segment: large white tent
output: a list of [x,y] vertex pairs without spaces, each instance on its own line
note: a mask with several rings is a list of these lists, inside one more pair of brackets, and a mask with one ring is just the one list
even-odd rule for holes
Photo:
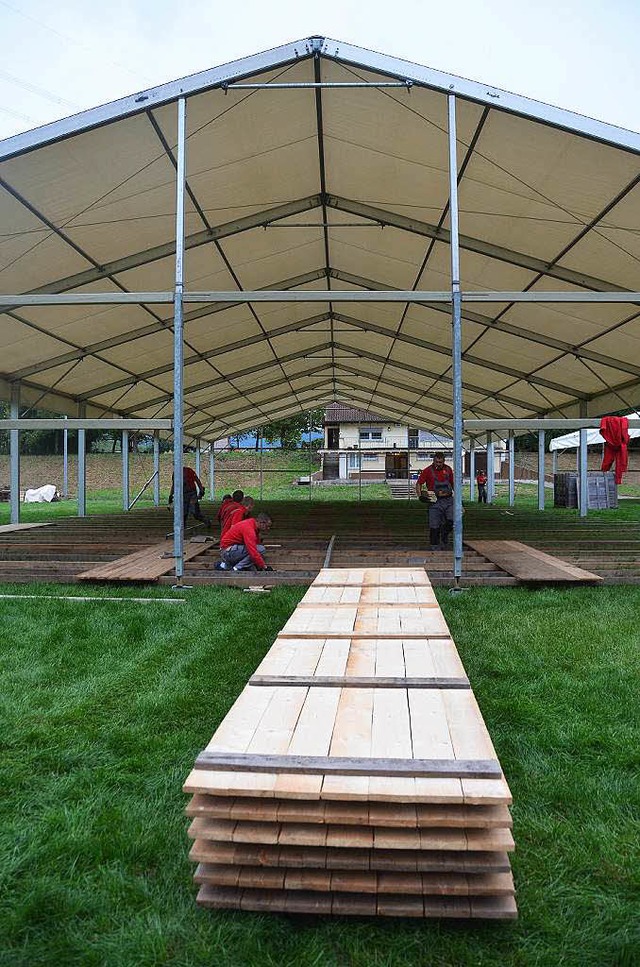
[[[550,451],[562,451],[568,449],[577,449],[580,445],[580,434],[578,430],[553,439],[549,445]],[[586,431],[586,442],[587,446],[599,444],[601,445],[606,442],[597,429],[591,429]],[[628,432],[631,439],[640,437],[640,428],[635,428],[631,427]],[[628,418],[634,420],[640,420],[640,413],[635,412],[628,414]]]
[[[326,38],[312,37],[155,88],[0,143],[0,396],[35,405],[82,416],[183,418],[186,435],[206,441],[336,399],[461,438],[461,418],[592,417],[640,403],[640,234],[640,135],[476,83]],[[183,168],[186,212],[179,217]]]

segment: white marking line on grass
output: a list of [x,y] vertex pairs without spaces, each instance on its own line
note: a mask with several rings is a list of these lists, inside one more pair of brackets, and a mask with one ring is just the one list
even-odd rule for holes
[[99,602],[119,602],[142,603],[186,603],[186,599],[182,598],[144,598],[122,597],[94,597],[71,596],[4,594],[0,594],[0,600],[7,600],[28,599],[35,600],[52,600],[82,602],[94,601]]

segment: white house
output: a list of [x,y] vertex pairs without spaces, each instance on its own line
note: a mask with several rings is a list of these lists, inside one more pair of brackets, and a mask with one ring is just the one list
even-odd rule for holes
[[376,480],[416,478],[423,467],[431,461],[435,452],[442,452],[447,460],[452,458],[453,448],[452,440],[425,429],[393,423],[386,418],[370,412],[335,402],[326,409],[324,417],[325,446],[320,451],[322,458],[322,479],[361,480]]

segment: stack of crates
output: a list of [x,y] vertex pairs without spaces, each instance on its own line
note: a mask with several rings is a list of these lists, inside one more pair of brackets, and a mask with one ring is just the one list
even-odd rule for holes
[[[588,509],[592,510],[603,509],[617,509],[618,505],[617,487],[614,472],[590,471],[587,475]],[[554,474],[554,507],[578,508],[579,504],[578,494],[579,486],[579,475],[575,472],[563,472]]]

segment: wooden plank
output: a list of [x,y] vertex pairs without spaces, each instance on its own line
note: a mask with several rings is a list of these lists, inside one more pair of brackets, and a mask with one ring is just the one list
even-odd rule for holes
[[330,756],[316,756],[229,753],[205,750],[196,759],[195,768],[223,771],[238,771],[319,775],[410,777],[453,777],[500,778],[502,773],[497,759],[447,759],[361,758]]
[[249,680],[248,684],[255,686],[309,686],[329,688],[361,687],[384,688],[470,688],[470,684],[467,678],[423,678],[332,676],[271,676],[253,675]]
[[224,864],[292,868],[300,867],[343,870],[418,871],[429,873],[441,873],[454,872],[476,875],[486,873],[510,872],[508,853],[499,851],[411,851],[399,849],[373,849],[306,847],[225,842],[196,838],[188,856],[192,861]]
[[467,545],[519,580],[528,583],[600,583],[604,581],[602,577],[561,560],[519,541],[475,541],[466,541]]
[[[152,581],[174,569],[175,562],[172,556],[168,555],[168,546],[166,541],[127,555],[114,561],[103,563],[77,575],[77,580],[98,581],[108,580],[113,581]],[[184,560],[188,561],[209,550],[209,545],[196,541],[187,541],[184,546]]]

